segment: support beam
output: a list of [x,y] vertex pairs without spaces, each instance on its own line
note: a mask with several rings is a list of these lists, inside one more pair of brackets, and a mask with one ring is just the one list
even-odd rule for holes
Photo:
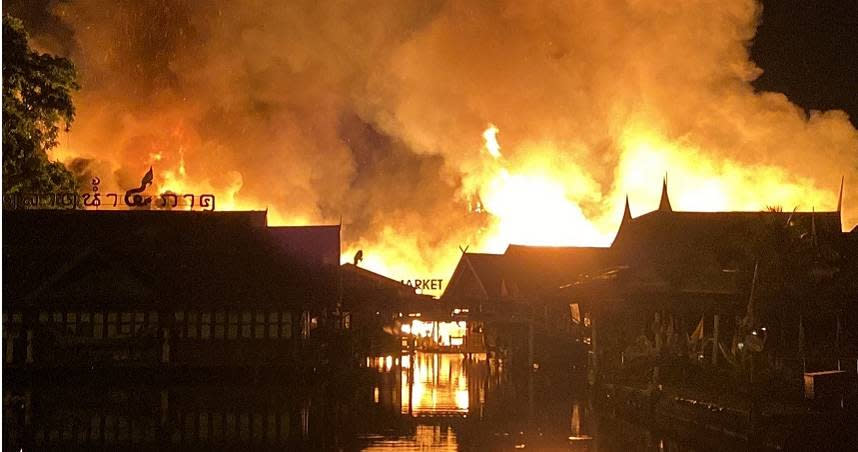
[[714,317],[713,336],[712,361],[712,366],[718,366],[719,346],[719,315],[715,313]]

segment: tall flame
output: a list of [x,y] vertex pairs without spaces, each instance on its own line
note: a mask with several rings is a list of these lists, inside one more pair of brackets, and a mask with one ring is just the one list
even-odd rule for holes
[[[641,127],[630,127],[621,140],[623,152],[616,173],[616,184],[608,195],[603,197],[599,187],[582,169],[572,162],[566,167],[553,166],[543,158],[552,153],[553,149],[543,149],[533,153],[514,169],[498,162],[479,189],[482,205],[496,220],[493,226],[486,232],[478,249],[501,253],[510,243],[549,246],[608,246],[615,233],[622,213],[624,196],[629,193],[638,215],[658,205],[661,187],[658,179],[669,172],[672,201],[676,209],[692,211],[762,210],[769,206],[778,205],[788,209],[832,208],[836,200],[832,191],[815,187],[813,181],[794,177],[776,166],[760,165],[749,167],[727,159],[717,162],[707,158],[697,149],[672,143]],[[484,131],[485,147],[493,157],[499,156],[498,127],[491,125]],[[604,206],[588,215],[581,207],[588,200],[599,200]]]
[[[501,252],[511,243],[533,245],[568,246],[607,245],[610,234],[601,231],[586,217],[576,201],[588,190],[593,190],[593,185],[576,183],[575,177],[583,176],[578,168],[572,171],[561,168],[552,168],[545,162],[532,158],[513,170],[498,161],[484,184],[479,190],[484,210],[496,218],[494,225],[485,235],[481,248],[486,251]],[[496,138],[498,131],[497,126],[491,125],[484,131],[485,147],[493,157],[498,158],[500,146]]]
[[668,174],[671,203],[675,210],[758,210],[770,207],[835,210],[840,176],[846,174],[844,226],[851,229],[858,220],[858,204],[849,202],[858,172],[858,132],[843,111],[808,112],[779,93],[759,92],[751,83],[761,72],[748,54],[762,10],[759,1],[673,2],[669,8],[660,0],[589,2],[361,2],[264,2],[252,8],[235,1],[140,0],[133,2],[73,0],[50,3],[51,25],[33,35],[49,52],[69,56],[81,70],[73,129],[51,153],[87,181],[99,176],[102,192],[120,192],[138,186],[142,174],[152,165],[156,178],[149,192],[215,193],[218,209],[267,210],[270,225],[343,224],[343,262],[363,250],[362,266],[396,279],[449,278],[465,246],[472,251],[503,252],[508,243],[543,245],[608,245],[620,222],[627,193],[635,216],[657,208],[664,174]]
[[483,137],[485,141],[485,147],[488,152],[496,159],[501,157],[500,146],[497,140],[497,134],[499,130],[494,124],[490,124],[488,128],[483,132]]

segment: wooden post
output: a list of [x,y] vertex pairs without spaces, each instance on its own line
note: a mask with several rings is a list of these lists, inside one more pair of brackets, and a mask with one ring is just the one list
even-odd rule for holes
[[161,359],[161,361],[164,365],[170,362],[170,329],[162,329],[163,337]]
[[597,338],[597,323],[594,316],[593,317],[591,313],[590,321],[591,333],[591,344],[593,356],[592,361],[592,370],[593,380],[590,384],[594,384],[599,378],[599,352]]
[[799,315],[799,333],[798,342],[799,352],[802,362],[802,373],[806,372],[806,363],[805,346],[804,341],[805,343],[805,337],[803,323],[803,315]]
[[713,367],[718,365],[719,345],[719,315],[715,313],[713,320],[714,320],[713,335],[712,363]]
[[26,332],[27,343],[26,344],[26,363],[31,365],[34,361],[33,352],[33,347],[34,331],[31,329],[27,329]]
[[533,321],[534,323],[533,314],[533,310],[531,307],[530,314],[530,318],[528,324],[528,356],[529,370],[533,372],[534,366],[534,328]]
[[410,365],[407,373],[408,383],[408,412],[409,416],[413,414],[413,404],[414,400],[413,393],[413,389],[415,377],[415,369],[417,365],[416,358],[416,354],[412,352],[411,357]]
[[839,311],[836,315],[836,328],[835,347],[835,351],[837,362],[837,370],[841,370],[841,365],[840,361],[841,355],[840,351],[841,337],[841,316]]

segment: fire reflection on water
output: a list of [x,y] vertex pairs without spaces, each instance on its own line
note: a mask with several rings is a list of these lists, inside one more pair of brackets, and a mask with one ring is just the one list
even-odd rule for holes
[[380,436],[366,438],[371,440],[369,445],[362,449],[364,451],[380,451],[392,449],[422,451],[428,450],[437,451],[454,451],[458,450],[456,434],[450,426],[432,425],[416,425],[415,432],[413,438],[387,438]]
[[[416,416],[426,416],[452,414],[461,414],[466,416],[470,408],[468,377],[467,367],[463,356],[459,354],[417,353],[414,357],[413,367],[408,356],[408,366],[403,356],[402,377],[402,402],[401,413]],[[485,355],[473,355],[470,359],[472,364],[478,365],[485,362]]]
[[156,449],[160,445],[170,448],[237,448],[241,445],[295,450],[381,450],[514,450],[521,447],[531,450],[617,451],[636,450],[658,450],[661,438],[644,429],[624,424],[602,424],[587,400],[584,379],[567,379],[541,371],[515,372],[479,355],[466,358],[460,354],[418,353],[414,355],[372,357],[365,360],[366,367],[331,384],[285,384],[272,380],[251,384],[137,385],[117,386],[74,383],[4,387],[4,400],[21,404],[4,406],[4,441],[12,435],[37,447],[99,446]]
[[[565,383],[541,381],[537,397],[526,389],[525,379],[516,385],[504,368],[486,359],[485,353],[466,356],[462,354],[419,352],[399,357],[375,357],[367,359],[367,365],[376,375],[377,385],[372,388],[373,404],[402,419],[390,425],[411,425],[411,429],[374,430],[361,435],[366,450],[396,449],[401,450],[457,450],[477,445],[479,450],[499,448],[505,450],[524,446],[543,447],[547,446],[575,450],[589,450],[585,409],[580,400],[568,398]],[[535,405],[540,407],[536,416],[530,407]]]
[[463,354],[418,352],[412,355],[374,357],[366,360],[374,384],[366,399],[375,408],[365,413],[367,422],[356,433],[361,450],[423,450],[442,451],[469,450],[565,450],[581,452],[617,452],[629,450],[687,450],[676,443],[644,428],[624,422],[605,421],[597,415],[587,397],[585,380],[560,376],[541,371],[519,373],[511,368],[506,368],[480,354],[467,357]]

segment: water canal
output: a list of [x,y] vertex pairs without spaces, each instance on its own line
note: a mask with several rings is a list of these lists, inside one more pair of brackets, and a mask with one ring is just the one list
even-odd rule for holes
[[[316,383],[256,376],[247,385],[209,381],[203,384],[172,380],[169,384],[150,379],[135,385],[114,386],[81,379],[38,384],[13,382],[4,386],[4,446],[31,449],[103,446],[138,447],[172,446],[187,449],[233,448],[238,446],[276,450],[412,450],[427,451],[542,450],[604,451],[657,450],[695,450],[635,425],[598,416],[589,400],[584,379],[538,372],[518,373],[480,355],[466,357],[460,354],[418,353],[412,355],[369,357],[357,371],[347,376],[319,375]],[[127,376],[112,381],[128,381]]]

